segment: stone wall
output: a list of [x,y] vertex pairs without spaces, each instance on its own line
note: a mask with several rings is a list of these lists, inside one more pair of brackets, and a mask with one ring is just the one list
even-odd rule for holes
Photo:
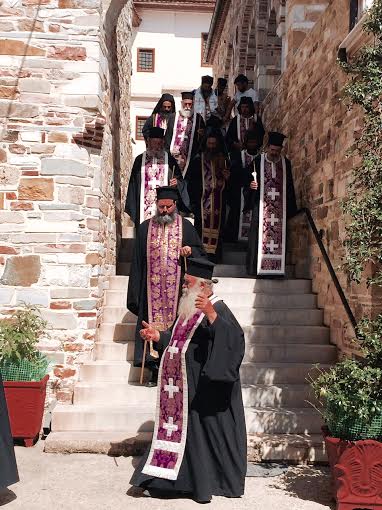
[[[306,36],[296,52],[289,58],[288,67],[264,102],[264,120],[268,129],[279,129],[288,135],[287,153],[291,160],[299,205],[311,209],[318,228],[323,230],[323,241],[357,319],[363,314],[370,315],[381,303],[380,298],[370,292],[365,285],[350,283],[340,267],[343,255],[344,223],[345,219],[341,211],[340,202],[345,197],[351,169],[356,162],[346,154],[362,126],[362,115],[357,109],[349,110],[341,97],[341,91],[347,79],[336,62],[338,47],[348,33],[348,2],[344,0],[334,0],[313,28]],[[349,340],[353,333],[323,260],[303,217],[293,219],[290,229],[292,260],[296,265],[299,276],[313,277],[314,289],[319,295],[319,304],[325,311],[325,323],[331,327],[332,339],[344,352],[354,349]]]
[[[116,252],[122,229],[121,205],[123,201],[120,183],[126,184],[130,137],[128,123],[123,123],[125,142],[122,152],[125,159],[123,168],[115,165],[112,154],[121,150],[114,140],[116,111],[119,107],[115,99],[117,54],[107,42],[114,34],[119,12],[124,9],[123,28],[123,45],[129,48],[131,33],[131,1],[123,2],[117,10],[113,3],[96,0],[4,0],[0,7],[0,201],[0,262],[1,266],[0,313],[6,316],[22,301],[38,304],[52,328],[50,337],[40,347],[49,353],[56,365],[51,381],[59,399],[70,402],[78,364],[90,357],[102,311],[103,292],[107,276],[115,273]],[[129,59],[124,64],[123,98],[128,97],[129,65]],[[125,99],[123,119],[128,108]]]

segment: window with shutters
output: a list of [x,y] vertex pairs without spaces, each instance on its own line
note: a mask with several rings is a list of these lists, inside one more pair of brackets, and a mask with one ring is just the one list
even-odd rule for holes
[[137,52],[137,72],[146,72],[153,73],[155,70],[155,50],[146,48],[138,48]]

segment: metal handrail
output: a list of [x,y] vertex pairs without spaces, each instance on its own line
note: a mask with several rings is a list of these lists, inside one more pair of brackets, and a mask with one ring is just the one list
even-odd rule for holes
[[314,220],[312,216],[311,211],[307,208],[301,208],[296,212],[295,216],[301,214],[305,214],[307,218],[324,260],[333,282],[350,321],[354,329],[358,328],[357,327],[357,323],[349,304],[345,294],[341,286],[337,276],[324,245],[321,237],[320,233],[317,228]]

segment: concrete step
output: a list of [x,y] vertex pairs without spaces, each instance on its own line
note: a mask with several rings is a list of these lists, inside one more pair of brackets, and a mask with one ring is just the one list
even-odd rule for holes
[[[253,276],[248,276],[244,260],[244,265],[241,261],[237,263],[233,262],[226,262],[222,261],[224,262],[216,265],[214,269],[213,276],[217,278],[222,277],[245,278],[253,278]],[[288,264],[285,268],[285,276],[288,278],[293,278],[295,275],[295,270],[294,266],[288,266]]]
[[[120,431],[98,432],[85,431],[55,432],[50,433],[44,443],[44,452],[49,453],[92,453],[105,454],[113,456],[141,456],[151,441],[152,432],[144,432],[132,437],[127,435],[125,430]],[[285,461],[296,464],[302,464],[327,461],[322,434],[305,435],[301,434],[257,434],[248,436],[248,460],[254,462],[269,461]]]
[[[317,296],[313,294],[275,295],[267,293],[247,293],[225,292],[222,288],[218,295],[229,307],[233,306],[237,303],[245,303],[248,307],[259,308],[317,308]],[[105,306],[125,307],[127,299],[127,289],[123,290],[107,290],[105,293]]]
[[297,464],[327,463],[327,455],[325,449],[325,445],[321,434],[265,434],[248,435],[248,460],[255,462],[277,462],[282,461]]
[[128,342],[96,342],[94,350],[94,360],[127,361],[132,361],[134,358],[134,341]]
[[[273,343],[280,344],[284,343],[319,344],[328,344],[330,337],[330,329],[324,326],[305,326],[291,325],[287,326],[277,325],[249,325],[242,326],[247,343],[254,343],[258,344],[263,343],[269,344]],[[104,342],[113,342],[125,341],[134,339],[136,326],[135,324],[109,323],[102,323],[98,331],[98,340]]]
[[[79,380],[85,382],[100,382],[104,381],[133,382],[138,382],[140,377],[140,367],[133,367],[130,362],[122,361],[116,361],[98,360],[96,361],[84,363],[81,367]],[[145,370],[145,381],[147,378],[149,371]]]
[[108,278],[109,284],[109,289],[112,290],[122,290],[127,289],[128,285],[129,277],[127,276],[111,276]]
[[280,408],[245,408],[247,434],[267,433],[268,434],[319,434],[323,423],[321,415],[314,408],[290,408],[286,409]]
[[306,326],[290,325],[286,326],[282,325],[259,325],[249,326],[242,326],[247,343],[252,343],[259,344],[263,343],[268,344],[274,343],[278,344],[287,343],[312,344],[328,344],[330,337],[330,329],[324,326]]
[[[257,384],[264,385],[293,384],[306,384],[309,374],[313,376],[318,373],[317,370],[312,363],[302,363],[298,364],[285,362],[286,363],[279,363],[271,362],[263,363],[243,362],[240,369],[241,379],[241,383],[249,385]],[[331,365],[321,365],[320,369],[325,370]]]
[[[76,384],[74,391],[74,404],[79,405],[100,405],[106,402],[109,404],[130,405],[140,404],[143,406],[155,404],[157,396],[157,388],[148,388],[144,386],[118,382],[109,382],[105,383],[97,382],[80,382]],[[315,401],[311,390],[309,384],[291,385],[242,385],[243,404],[247,407],[310,407],[309,402]]]
[[123,323],[107,323],[105,322],[101,324],[98,330],[97,337],[99,341],[106,342],[115,342],[133,340],[135,337],[136,321],[129,324]]
[[109,323],[132,323],[136,322],[137,317],[128,310],[126,306],[120,307],[109,306],[105,306],[103,312],[103,318],[104,322]]
[[157,387],[149,388],[138,383],[134,384],[123,382],[80,382],[75,385],[74,392],[74,405],[100,405],[106,402],[109,404],[150,406],[155,405],[157,396]]
[[116,431],[124,430],[127,438],[133,436],[140,432],[152,432],[154,424],[155,402],[150,407],[138,405],[75,405],[71,406],[65,405],[57,405],[52,416],[52,430],[56,432],[65,431]]
[[311,280],[299,279],[264,279],[240,278],[222,277],[214,287],[214,290],[217,295],[220,295],[220,291],[228,293],[247,293],[252,292],[257,293],[286,294],[312,294],[312,284]]
[[287,343],[289,344],[259,344],[261,345],[251,344],[247,345],[245,354],[244,361],[251,361],[259,363],[272,362],[290,362],[298,364],[301,363],[335,363],[337,359],[337,350],[335,346],[331,345],[316,345],[312,344],[304,345]]

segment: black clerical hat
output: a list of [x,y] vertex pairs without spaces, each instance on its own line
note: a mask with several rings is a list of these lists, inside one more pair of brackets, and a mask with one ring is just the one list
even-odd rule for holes
[[215,264],[211,262],[206,258],[196,258],[189,257],[187,260],[187,269],[186,273],[189,275],[204,279],[211,280],[212,278],[214,268]]
[[181,94],[182,100],[189,99],[193,100],[194,98],[194,93],[192,92],[182,92]]
[[287,137],[283,134],[278,132],[269,132],[268,135],[268,145],[272,145],[282,147],[283,145],[284,139]]
[[213,77],[208,75],[204,75],[206,76],[202,76],[202,83],[208,83],[212,85],[213,83]]
[[248,79],[245,75],[241,74],[239,74],[235,79],[234,84],[241,83],[239,82],[244,83],[248,83]]
[[148,138],[158,138],[163,139],[165,134],[165,132],[162,128],[158,127],[151,127],[149,130],[148,134]]
[[168,186],[157,187],[156,192],[157,196],[157,200],[166,199],[170,199],[174,201],[177,201],[179,197],[177,188]]
[[217,83],[218,81],[218,85],[225,86],[227,85],[227,79],[223,78],[218,78]]

